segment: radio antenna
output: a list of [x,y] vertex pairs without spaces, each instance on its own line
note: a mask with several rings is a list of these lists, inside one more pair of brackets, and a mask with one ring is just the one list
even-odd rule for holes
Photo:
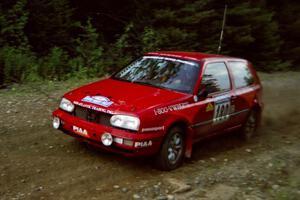
[[218,49],[218,54],[222,53],[221,52],[223,37],[225,27],[226,19],[227,9],[227,5],[225,5],[224,13],[223,18],[222,28],[220,36],[219,44]]

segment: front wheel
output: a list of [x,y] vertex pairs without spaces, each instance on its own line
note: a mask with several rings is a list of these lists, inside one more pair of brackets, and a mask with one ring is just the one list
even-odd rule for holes
[[156,161],[157,165],[161,170],[168,171],[178,168],[182,163],[184,155],[185,144],[184,137],[184,132],[182,128],[180,127],[173,127],[168,133],[164,141],[161,149],[157,157]]

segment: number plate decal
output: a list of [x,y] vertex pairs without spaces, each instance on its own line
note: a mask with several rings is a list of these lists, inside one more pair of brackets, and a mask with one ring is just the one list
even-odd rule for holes
[[230,115],[231,107],[230,98],[225,98],[227,99],[218,100],[220,101],[215,102],[215,106],[213,119],[213,123],[220,123],[225,121],[229,119]]

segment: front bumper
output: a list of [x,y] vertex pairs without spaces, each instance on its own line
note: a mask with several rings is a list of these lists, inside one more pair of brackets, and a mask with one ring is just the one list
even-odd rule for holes
[[[64,111],[58,109],[53,112],[53,117],[58,117],[62,122],[59,128],[63,132],[80,140],[82,140],[97,147],[101,148],[108,151],[118,153],[127,156],[141,156],[152,155],[156,154],[159,150],[163,139],[163,135],[164,135],[162,131],[143,133],[137,132],[132,132],[112,127],[110,127],[99,124],[89,122],[76,117]],[[101,136],[105,133],[110,133],[113,137],[114,141],[111,146],[107,146],[103,145],[101,141]],[[83,134],[74,131],[74,126],[83,130],[87,132]],[[124,144],[126,142],[119,142],[121,141],[132,141],[132,145]]]

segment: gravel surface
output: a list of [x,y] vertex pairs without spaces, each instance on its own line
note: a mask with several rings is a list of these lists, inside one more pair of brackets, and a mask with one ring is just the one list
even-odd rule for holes
[[84,144],[51,128],[51,113],[57,106],[61,95],[72,87],[76,87],[82,82],[73,85],[69,82],[57,83],[49,83],[15,86],[0,91],[0,199],[109,199],[165,199],[236,200],[261,200],[265,199],[286,200],[300,200],[300,88],[300,73],[288,72],[289,73],[260,74],[264,87],[264,94],[265,108],[262,126],[257,137],[246,143],[241,141],[235,133],[219,136],[196,144],[194,150],[192,158],[185,161],[182,167],[170,172],[163,172],[156,170],[152,164],[153,158],[146,158],[132,159],[101,151]]

